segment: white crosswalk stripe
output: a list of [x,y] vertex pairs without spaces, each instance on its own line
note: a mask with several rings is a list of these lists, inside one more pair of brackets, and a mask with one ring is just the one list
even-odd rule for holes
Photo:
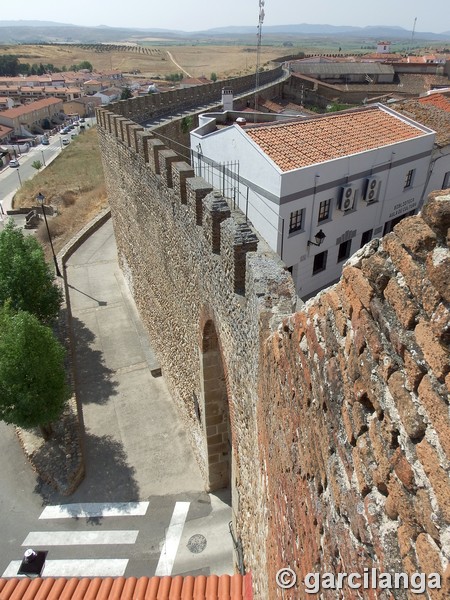
[[[22,543],[22,547],[41,549],[56,548],[52,552],[53,556],[64,556],[65,550],[59,550],[55,547],[78,547],[83,557],[83,548],[90,546],[104,546],[103,557],[95,558],[46,559],[42,577],[117,577],[125,575],[129,558],[107,558],[113,547],[136,544],[139,533],[137,529],[130,530],[118,529],[103,530],[102,528],[86,530],[86,521],[76,524],[73,520],[70,526],[71,530],[51,531],[48,523],[46,531],[30,531]],[[40,520],[60,519],[83,519],[132,516],[146,516],[150,502],[131,502],[129,503],[84,503],[46,506],[39,517]],[[160,576],[171,575],[191,502],[176,502],[164,540],[155,574]],[[22,562],[21,560],[12,560],[1,577],[16,577]],[[93,554],[95,550],[85,551],[84,556]],[[99,547],[94,553],[102,553]],[[112,553],[120,556],[122,551]],[[80,530],[75,529],[80,525]]]
[[137,530],[113,530],[107,531],[103,530],[101,531],[50,531],[30,532],[22,544],[22,546],[61,546],[84,545],[102,545],[135,544],[139,531]]
[[161,553],[155,575],[160,576],[171,575],[178,548],[190,505],[190,502],[176,502],[169,527],[166,533],[165,541]]
[[45,507],[38,519],[82,518],[85,517],[92,518],[97,517],[120,516],[145,516],[150,502],[129,502],[127,503],[92,503],[72,504],[49,506]]
[[[128,563],[128,559],[110,559],[82,559],[60,560],[46,560],[42,576],[45,577],[118,577],[124,575]],[[12,561],[8,566],[2,576],[3,578],[10,577],[16,577],[22,561]]]

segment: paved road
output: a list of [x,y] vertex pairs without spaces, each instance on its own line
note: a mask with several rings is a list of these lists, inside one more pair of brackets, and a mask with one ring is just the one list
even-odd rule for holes
[[0,551],[0,575],[10,576],[17,572],[18,562],[26,547],[49,550],[47,575],[122,575],[131,576],[197,573],[233,573],[232,546],[228,529],[231,513],[228,495],[207,495],[185,433],[163,378],[153,378],[149,370],[157,364],[135,307],[118,268],[112,225],[109,221],[73,255],[67,266],[77,348],[76,358],[81,376],[81,390],[86,428],[87,477],[72,497],[63,498],[37,480],[25,462],[11,427],[0,424],[0,529],[2,536]]
[[[35,161],[40,161],[42,165],[47,166],[53,161],[66,146],[62,146],[62,139],[67,138],[71,141],[71,134],[61,135],[59,133],[50,137],[50,144],[46,146],[39,144],[28,151],[19,158],[20,167],[16,168],[5,166],[0,172],[0,203],[4,212],[11,209],[11,205],[12,199],[15,193],[23,184],[26,180],[30,179],[36,175],[38,171],[30,165]],[[86,121],[91,126],[96,123],[94,118],[90,118]],[[77,129],[70,133],[79,132]],[[1,219],[1,209],[0,211],[0,221]]]

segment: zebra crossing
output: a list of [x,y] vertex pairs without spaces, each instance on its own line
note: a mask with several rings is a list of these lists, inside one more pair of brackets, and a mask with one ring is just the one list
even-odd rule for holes
[[[79,547],[80,558],[59,559],[46,559],[43,577],[115,577],[124,576],[128,565],[127,549],[136,544],[140,529],[128,529],[86,530],[84,521],[77,530],[50,531],[46,522],[47,529],[40,531],[30,531],[21,544],[23,548],[44,549],[55,548],[58,555],[58,547]],[[85,519],[88,524],[89,519],[119,517],[146,517],[150,502],[132,502],[130,503],[87,503],[46,506],[40,515],[39,520],[45,521],[70,519],[75,520]],[[176,502],[170,523],[166,531],[165,539],[161,541],[161,554],[155,575],[171,575],[183,529],[191,502]],[[105,551],[99,549],[98,552],[104,555],[98,558],[86,558],[88,547],[98,548],[102,546],[107,549],[119,547],[122,558],[104,557]],[[21,564],[21,559],[11,561],[1,577],[16,577]]]

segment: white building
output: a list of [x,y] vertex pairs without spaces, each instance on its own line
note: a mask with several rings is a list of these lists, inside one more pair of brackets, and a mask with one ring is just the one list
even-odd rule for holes
[[377,53],[390,53],[391,42],[389,41],[381,41],[377,42]]
[[435,135],[434,131],[382,105],[357,109],[281,123],[243,123],[241,118],[255,119],[254,115],[242,112],[240,122],[236,124],[237,113],[204,114],[200,118],[200,126],[191,133],[191,148],[196,172],[231,198],[248,217],[255,228],[278,253],[291,271],[300,297],[307,298],[338,279],[347,258],[370,240],[388,233],[401,218],[414,213],[419,206],[427,180]]

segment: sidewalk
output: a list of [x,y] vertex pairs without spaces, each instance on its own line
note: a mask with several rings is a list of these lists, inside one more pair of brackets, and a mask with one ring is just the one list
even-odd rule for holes
[[[183,529],[173,568],[175,573],[233,573],[232,542],[228,525],[231,520],[229,489],[213,495],[205,492],[202,478],[185,431],[163,377],[152,377],[150,370],[159,367],[133,300],[129,293],[118,265],[112,223],[110,219],[74,253],[67,263],[67,275],[74,325],[80,398],[82,403],[86,433],[86,478],[71,497],[71,502],[129,502],[150,500],[153,518],[146,518],[148,531],[157,531],[159,523],[168,509],[172,510],[174,501],[190,502],[189,516]],[[196,555],[189,545],[199,534],[206,537],[207,546],[204,552]],[[142,572],[148,573],[147,559],[140,557]]]
[[[67,263],[67,274],[76,340],[76,357],[80,392],[87,434],[87,471],[97,471],[96,481],[89,484],[101,490],[102,502],[106,500],[104,490],[110,488],[113,501],[127,501],[145,499],[150,495],[173,494],[188,491],[203,491],[204,485],[185,432],[162,376],[155,378],[149,372],[158,365],[132,299],[126,287],[118,265],[112,224],[109,220],[75,252]],[[110,474],[105,473],[91,440],[106,437],[122,448],[124,461],[133,468],[134,485],[127,489],[127,481],[115,481],[111,490]]]

